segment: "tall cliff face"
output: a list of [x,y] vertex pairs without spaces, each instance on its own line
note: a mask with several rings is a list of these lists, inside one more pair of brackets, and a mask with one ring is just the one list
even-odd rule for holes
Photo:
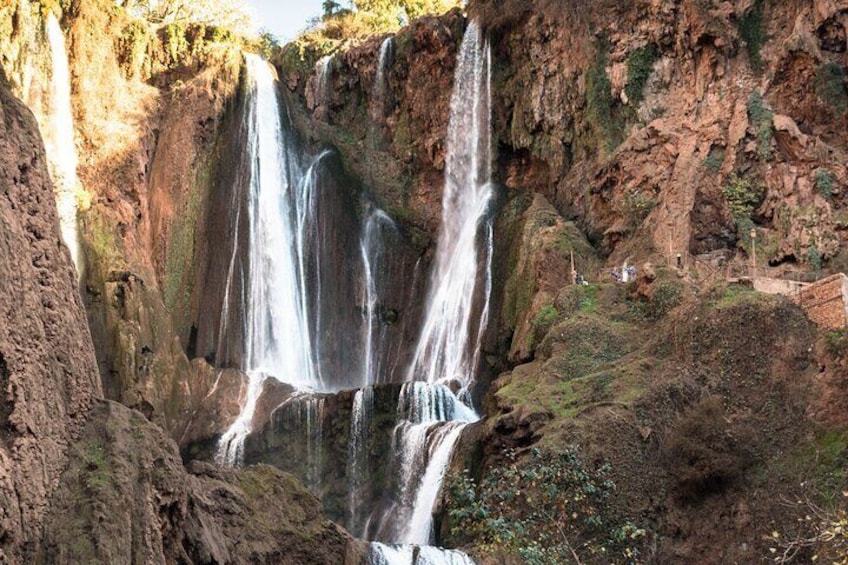
[[0,73],[0,202],[0,301],[3,305],[0,327],[0,499],[3,510],[0,515],[0,558],[21,563],[38,543],[49,500],[67,463],[69,446],[78,435],[87,417],[92,399],[101,394],[91,342],[68,251],[60,239],[52,184],[47,172],[45,153],[33,114],[9,92],[5,76]]
[[[0,560],[5,563],[111,563],[131,561],[201,563],[359,563],[364,549],[339,527],[323,519],[320,502],[293,477],[265,466],[245,471],[222,471],[209,465],[183,466],[176,443],[141,413],[104,399],[93,345],[68,249],[61,240],[55,197],[37,121],[30,110],[12,94],[4,72],[0,71],[0,250],[0,434]],[[134,314],[138,335],[172,334],[172,320],[151,315],[160,300],[153,262],[141,263],[149,249],[134,239],[140,231],[127,229],[122,244],[132,241],[139,247],[106,248],[102,240],[89,241],[90,246],[102,245],[112,263],[98,263],[103,257],[89,252],[88,295],[94,282],[113,284],[114,302],[106,306],[123,315],[116,323],[119,329]],[[109,179],[134,180],[126,175],[126,161],[102,156],[122,147],[101,147],[91,153],[86,172],[91,176],[96,162],[102,177],[85,176],[90,189],[101,199],[85,218],[141,218],[121,207],[141,184],[110,185]],[[131,127],[133,122],[98,122],[89,117],[82,125],[103,134],[97,127]],[[181,397],[169,391],[152,399],[179,405]],[[163,182],[155,185],[174,193],[184,184]],[[167,374],[176,387],[187,385],[182,374]],[[196,364],[195,369],[211,384],[215,375]],[[119,260],[137,270],[110,271]],[[133,346],[117,352],[146,354]],[[145,295],[144,276],[149,276],[151,293]],[[148,394],[152,386],[142,380],[141,390]],[[141,291],[134,297],[129,294],[135,284]],[[177,339],[174,351],[185,356]],[[86,22],[83,6],[77,17]],[[94,327],[106,333],[115,328]]]
[[[584,231],[618,261],[632,254],[669,260],[668,252],[696,256],[711,252],[750,253],[749,229],[756,227],[761,260],[814,266],[839,255],[844,237],[840,215],[846,172],[843,165],[846,139],[837,125],[846,118],[844,5],[834,2],[613,2],[601,2],[588,11],[578,2],[496,3],[470,2],[469,15],[487,26],[493,44],[495,127],[498,144],[500,179],[508,188],[542,193],[565,217],[578,219]],[[434,218],[425,211],[437,207],[444,148],[445,106],[462,18],[457,14],[418,22],[396,35],[393,64],[387,69],[387,103],[378,109],[372,104],[380,50],[377,40],[335,55],[324,87],[309,55],[301,63],[294,48],[279,61],[287,83],[309,113],[308,130],[314,138],[338,146],[352,168],[384,199],[416,226],[432,234]],[[732,194],[747,191],[750,203],[740,211]]]

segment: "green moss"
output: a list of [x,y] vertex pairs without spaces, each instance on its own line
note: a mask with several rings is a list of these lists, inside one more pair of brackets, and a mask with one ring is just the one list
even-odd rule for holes
[[635,50],[628,55],[627,60],[628,82],[625,91],[630,104],[635,107],[639,106],[644,98],[644,89],[652,71],[654,64],[658,58],[659,54],[654,45],[648,45]]
[[109,489],[114,487],[114,477],[108,461],[105,449],[101,443],[89,442],[82,445],[81,456],[83,464],[83,473],[82,477],[84,484],[88,489],[93,491],[100,490]]
[[828,199],[832,198],[834,191],[834,180],[833,176],[827,168],[817,168],[814,172],[815,183],[816,189],[824,198]]
[[594,63],[586,72],[586,109],[587,117],[595,133],[597,147],[602,148],[611,153],[622,142],[624,135],[624,125],[615,112],[614,101],[612,95],[612,86],[606,71],[608,44],[602,41],[596,47],[597,54]]
[[754,90],[749,97],[747,109],[749,118],[755,129],[758,142],[757,147],[757,152],[760,159],[765,160],[769,157],[771,149],[771,144],[773,137],[773,133],[772,126],[774,114],[766,105],[761,93],[757,90]]
[[704,167],[708,169],[712,174],[718,173],[726,157],[726,153],[724,149],[719,147],[713,147],[704,162]]
[[542,332],[546,331],[556,320],[558,316],[558,310],[552,305],[545,305],[538,313],[534,321],[534,327],[537,331]]
[[822,65],[817,69],[815,83],[818,96],[833,107],[840,114],[848,110],[848,92],[845,85],[846,77],[844,68],[838,64],[829,62]]
[[763,0],[756,0],[753,5],[749,10],[739,21],[739,34],[744,42],[753,69],[758,72],[762,71],[764,64],[761,54],[762,47],[766,40],[763,9]]

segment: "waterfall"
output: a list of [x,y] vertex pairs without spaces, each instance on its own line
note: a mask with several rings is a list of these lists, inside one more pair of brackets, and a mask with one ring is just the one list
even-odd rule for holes
[[348,448],[347,472],[349,479],[348,530],[355,534],[363,535],[366,528],[361,525],[362,495],[362,490],[367,482],[366,472],[368,468],[368,461],[370,442],[370,427],[374,412],[374,396],[372,387],[367,387],[359,390],[355,393],[351,417],[350,438]]
[[316,65],[316,69],[318,76],[318,82],[316,100],[319,105],[325,105],[329,102],[330,88],[330,83],[332,76],[332,57],[328,55],[320,58]]
[[381,44],[373,88],[373,97],[379,112],[379,117],[382,118],[386,110],[386,101],[388,90],[388,83],[387,72],[392,63],[394,45],[392,36],[388,36]]
[[399,424],[395,427],[394,436],[393,462],[398,480],[393,506],[390,512],[385,512],[378,529],[378,538],[409,544],[428,544],[432,542],[432,509],[441,487],[454,447],[465,425],[478,419],[477,415],[457,398],[449,388],[441,384],[432,384],[421,382],[411,382],[403,385],[398,400],[398,412]]
[[439,548],[422,546],[418,547],[409,545],[401,546],[393,546],[375,542],[371,546],[366,562],[367,565],[474,565],[473,561],[467,556],[459,551],[445,550]]
[[68,248],[79,279],[81,279],[83,270],[81,248],[77,220],[77,194],[79,182],[77,175],[78,158],[75,147],[68,58],[63,34],[57,19],[51,11],[46,18],[46,31],[51,53],[52,68],[50,90],[49,126],[44,137],[56,191],[56,198],[62,238]]
[[381,276],[381,263],[385,260],[386,248],[382,230],[397,230],[394,221],[383,211],[372,206],[366,220],[360,241],[360,253],[363,266],[363,294],[362,298],[363,332],[363,356],[361,386],[364,387],[385,381],[382,365],[383,342],[385,341],[385,326],[381,322],[382,315],[378,287],[378,282]]
[[[431,383],[455,379],[467,387],[473,379],[484,329],[487,321],[491,284],[491,228],[488,216],[493,195],[491,184],[490,49],[477,24],[473,21],[468,27],[460,50],[452,97],[448,133],[442,223],[427,303],[427,313],[407,380],[422,380]],[[479,239],[484,240],[483,253],[486,266],[480,273],[481,252],[478,248]]]
[[[244,368],[249,378],[247,399],[238,418],[220,440],[217,458],[220,463],[239,464],[245,437],[250,432],[254,409],[265,379],[270,377],[303,389],[321,389],[321,384],[313,362],[308,318],[303,253],[304,231],[307,227],[312,196],[301,189],[312,185],[308,182],[304,183],[295,150],[282,127],[276,77],[271,66],[256,55],[246,54],[248,89],[244,119],[247,132],[250,178],[247,202],[249,233],[249,270],[244,299],[246,320]],[[231,268],[226,282],[228,290],[235,274]]]

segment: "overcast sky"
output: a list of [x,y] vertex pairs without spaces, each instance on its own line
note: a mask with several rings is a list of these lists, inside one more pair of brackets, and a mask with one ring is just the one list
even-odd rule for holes
[[305,27],[310,19],[319,16],[322,12],[322,0],[249,0],[255,16],[257,25],[260,29],[265,28],[271,31],[283,43],[290,41]]

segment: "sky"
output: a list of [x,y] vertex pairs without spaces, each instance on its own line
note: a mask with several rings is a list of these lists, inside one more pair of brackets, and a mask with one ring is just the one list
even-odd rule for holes
[[253,11],[257,26],[261,28],[269,29],[283,44],[294,39],[298,32],[304,29],[310,19],[322,15],[322,0],[249,0],[249,4]]

